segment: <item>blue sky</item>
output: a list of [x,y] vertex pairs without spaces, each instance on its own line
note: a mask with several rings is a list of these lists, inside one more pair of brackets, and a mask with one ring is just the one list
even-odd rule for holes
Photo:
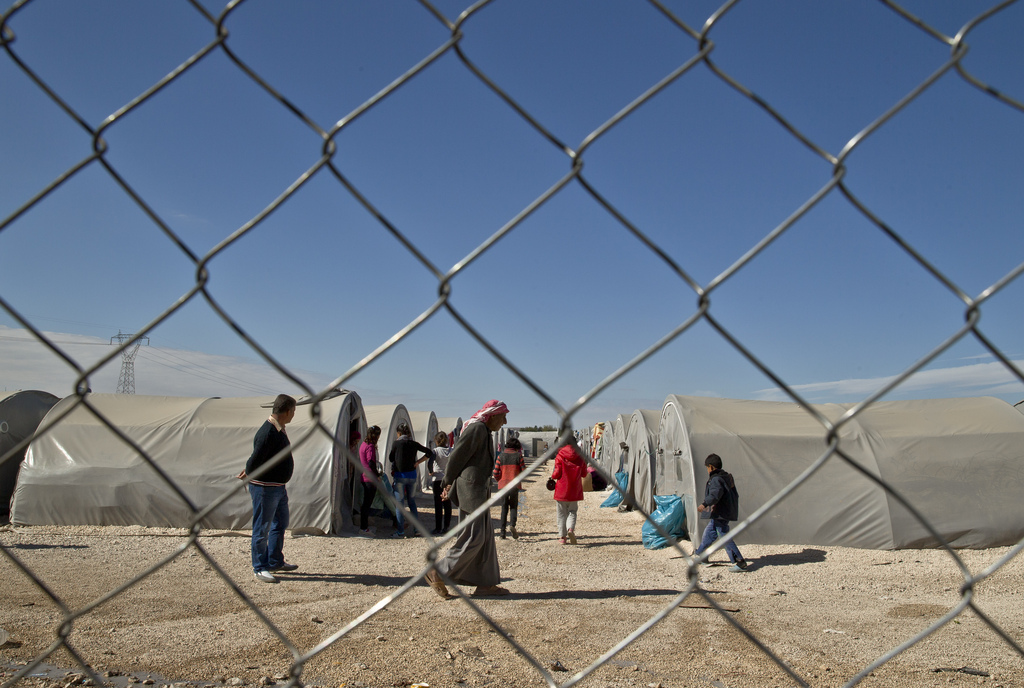
[[[580,154],[586,182],[701,286],[715,282],[709,314],[745,348],[810,402],[854,402],[868,397],[952,336],[964,323],[964,302],[834,189],[740,270],[732,266],[830,182],[833,165],[700,63],[605,132],[609,119],[699,53],[698,42],[647,2],[499,0],[482,7],[462,24],[462,52],[551,135],[539,132],[472,73],[451,49],[378,103],[362,112],[367,101],[446,43],[451,31],[420,2],[247,2],[228,14],[226,47],[323,131],[342,121],[332,162],[348,182],[443,274],[563,179],[587,136],[603,130]],[[0,298],[85,368],[111,354],[111,335],[143,330],[195,285],[195,262],[256,217],[320,160],[324,144],[318,133],[215,48],[169,85],[104,128],[105,160],[174,234],[170,239],[95,159],[23,213],[29,200],[92,153],[92,136],[39,89],[5,52],[0,61]],[[453,279],[450,304],[533,381],[566,407],[698,311],[695,290],[572,180]],[[313,390],[342,375],[435,303],[439,280],[323,167],[279,207],[209,261],[208,292],[236,323]],[[972,298],[1012,274],[1024,260],[1024,112],[972,86],[952,70],[852,149],[846,160],[845,187],[954,286]],[[951,48],[881,3],[744,2],[732,6],[709,31],[714,65],[765,101],[815,146],[833,156],[948,61]],[[213,25],[189,3],[35,1],[10,16],[11,50],[94,129],[214,40]],[[442,310],[345,384],[370,404],[398,402],[443,416],[469,415],[490,397],[508,401],[513,426],[557,422],[553,412]],[[136,393],[230,396],[295,391],[198,294],[153,328],[135,363]],[[579,411],[577,427],[640,408],[659,408],[667,394],[786,399],[774,383],[704,320],[698,322]],[[1012,280],[983,304],[979,329],[1017,368],[1011,371],[968,334],[886,398],[994,395],[1014,404],[1024,398],[1024,278]],[[970,30],[963,68],[1018,102],[1024,101],[1024,5],[1016,3]],[[76,376],[68,365],[30,340],[10,310],[0,309],[1,386],[70,394]],[[949,37],[996,3],[922,0],[901,6]],[[666,3],[695,32],[720,8],[715,2]],[[114,392],[120,364],[117,356],[89,378],[94,391]],[[453,22],[467,6],[443,1],[432,6]]]

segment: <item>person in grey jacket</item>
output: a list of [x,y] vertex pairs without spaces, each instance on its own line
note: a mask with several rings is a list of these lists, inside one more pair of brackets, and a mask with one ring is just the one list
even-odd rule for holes
[[[490,481],[494,461],[491,434],[505,425],[508,408],[502,401],[491,400],[463,425],[462,431],[449,456],[443,483],[442,499],[449,499],[459,508],[460,526],[471,513],[487,502],[490,496]],[[444,599],[451,598],[441,574],[460,585],[475,585],[474,597],[508,595],[509,591],[499,585],[500,573],[494,534],[488,509],[480,516],[461,529],[454,544],[427,575],[426,582]]]
[[[722,459],[716,454],[712,453],[706,458],[705,463],[709,476],[705,489],[704,501],[697,507],[702,517],[710,520],[703,534],[701,545],[694,551],[694,556],[699,556],[718,539],[725,536],[730,530],[729,521],[735,521],[738,517],[738,493],[733,476],[722,469]],[[744,571],[748,568],[748,564],[739,551],[734,541],[726,542],[725,549],[734,566],[730,569],[735,572]]]

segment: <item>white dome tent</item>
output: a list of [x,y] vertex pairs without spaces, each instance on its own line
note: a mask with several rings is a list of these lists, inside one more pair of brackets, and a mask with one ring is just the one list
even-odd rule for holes
[[35,433],[41,421],[49,410],[59,401],[58,397],[47,392],[35,390],[25,390],[0,394],[0,523],[4,523],[9,519],[11,499],[13,495],[20,466],[27,451],[27,445],[15,453],[16,447]]
[[[430,449],[435,448],[434,437],[438,431],[437,419],[433,411],[428,412],[409,412],[412,424],[411,429],[415,440],[422,445]],[[422,493],[431,494],[430,482],[427,466],[428,462],[424,461],[417,467],[418,479],[417,485]]]
[[623,449],[620,445],[626,441],[626,433],[632,416],[619,414],[610,424],[611,436],[611,443],[608,448],[609,452],[609,472],[613,474],[625,470],[627,465],[628,455],[628,449]]
[[660,419],[660,411],[639,409],[632,414],[626,432],[625,440],[628,446],[626,465],[624,469],[628,476],[626,494],[634,500],[637,506],[652,514],[655,508],[654,495],[655,464],[658,438],[658,427]]
[[[971,398],[875,402],[840,431],[840,449],[907,499],[952,547],[983,548],[1011,545],[1024,537],[1024,500],[1019,499],[1024,478],[1024,417],[998,398]],[[722,457],[724,469],[735,476],[740,496],[740,520],[777,495],[827,451],[824,426],[796,403],[734,400],[670,395],[662,410],[657,492],[702,500],[707,474],[702,461],[712,452]],[[942,546],[894,497],[838,456],[833,456],[799,488],[738,536],[741,543],[841,546],[877,549],[928,548]],[[814,405],[815,411],[834,422],[853,405]],[[697,544],[702,524],[687,510],[689,537]]]
[[364,407],[367,428],[377,424],[381,429],[381,434],[377,447],[378,458],[383,473],[390,481],[391,477],[391,465],[388,456],[396,438],[397,426],[404,422],[414,431],[413,424],[409,413],[405,406],[401,404],[396,405],[372,405]]
[[454,440],[460,435],[463,422],[462,417],[441,417],[436,419],[438,430],[449,434],[450,444],[449,446],[453,446]]
[[[185,501],[132,446],[123,441],[74,396],[58,401],[46,417],[69,413],[29,446],[12,503],[12,522],[21,525],[138,525],[156,527],[188,527],[194,514]],[[88,403],[140,447],[200,510],[235,489],[234,493],[200,522],[206,528],[235,529],[251,527],[251,500],[236,477],[251,454],[254,433],[266,419],[274,397],[220,398],[167,397],[137,395],[89,394]],[[288,486],[292,529],[312,529],[326,533],[351,521],[351,507],[346,456],[349,432],[362,424],[361,402],[354,392],[342,392],[320,403],[320,422],[330,428],[333,437],[315,429],[311,405],[300,402],[294,419],[288,427],[296,469]]]
[[[614,472],[609,470],[611,462],[609,458],[610,454],[609,449],[610,433],[607,429],[610,424],[605,422],[597,422],[591,429],[591,440],[590,442],[591,454],[594,464],[600,467],[609,474]],[[594,433],[601,433],[598,437],[594,437]]]

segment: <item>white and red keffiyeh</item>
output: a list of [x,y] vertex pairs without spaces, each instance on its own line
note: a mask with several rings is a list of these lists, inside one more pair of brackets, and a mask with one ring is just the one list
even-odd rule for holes
[[463,432],[471,424],[475,422],[485,422],[493,416],[500,415],[508,413],[508,408],[504,402],[495,399],[487,402],[482,408],[466,421],[462,427]]

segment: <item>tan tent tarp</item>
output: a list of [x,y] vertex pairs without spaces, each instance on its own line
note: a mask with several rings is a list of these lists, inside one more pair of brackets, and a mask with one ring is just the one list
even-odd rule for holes
[[626,493],[636,504],[648,513],[654,512],[654,484],[656,455],[658,443],[658,429],[660,421],[660,412],[655,410],[640,409],[635,411],[630,418],[626,429],[625,440],[628,447],[624,469],[628,476]]
[[[1024,417],[1009,404],[994,398],[971,398],[877,402],[840,431],[840,449],[872,475],[884,479],[928,519],[940,536],[956,548],[982,548],[1014,544],[1024,536]],[[700,503],[707,477],[702,461],[712,452],[721,455],[725,469],[735,476],[740,496],[740,520],[762,506],[826,452],[826,430],[813,416],[794,403],[673,396],[667,398],[662,412],[656,480],[658,494],[694,495]],[[891,494],[836,455],[803,484],[736,539],[741,543],[850,546],[873,549],[928,548],[941,545]],[[848,405],[815,405],[816,411],[834,422],[852,406]],[[704,523],[687,512],[691,541],[698,542]]]
[[[121,439],[74,397],[67,397],[53,407],[41,423],[42,428],[77,404],[52,429],[29,446],[12,502],[12,522],[21,525],[138,525],[158,527],[186,527],[194,515],[186,502],[131,445]],[[206,398],[90,394],[87,401],[152,459],[200,510],[241,484],[236,478],[252,451],[253,435],[268,416],[273,397]],[[340,502],[331,495],[351,494],[331,474],[347,467],[344,463],[348,430],[353,419],[361,423],[362,411],[358,395],[349,391],[321,403],[321,418],[332,434],[314,430],[310,405],[301,405],[287,430],[293,446],[295,472],[288,486],[291,528],[310,528],[325,532],[351,518],[351,503]],[[251,528],[251,502],[246,490],[238,490],[201,522],[205,527],[221,529]]]

